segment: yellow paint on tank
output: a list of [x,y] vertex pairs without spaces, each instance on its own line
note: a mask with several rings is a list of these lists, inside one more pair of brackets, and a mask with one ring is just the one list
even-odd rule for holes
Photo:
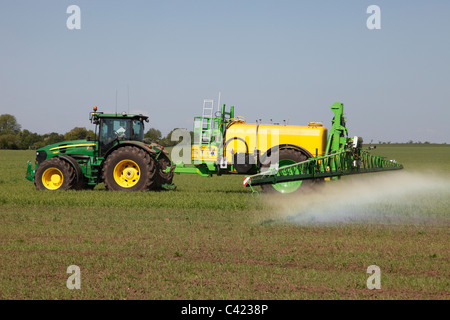
[[193,162],[202,161],[216,161],[217,159],[217,151],[218,153],[217,147],[213,146],[207,147],[209,146],[202,146],[202,148],[200,151],[199,145],[192,145],[192,154],[191,152],[192,157],[191,157]]
[[253,153],[256,146],[262,156],[268,149],[281,145],[292,145],[301,147],[307,150],[314,156],[319,156],[324,155],[326,146],[327,136],[327,130],[321,123],[311,123],[307,126],[256,124],[236,124],[229,127],[226,132],[225,141],[225,153],[228,162],[232,162],[232,155],[235,153],[248,152]]

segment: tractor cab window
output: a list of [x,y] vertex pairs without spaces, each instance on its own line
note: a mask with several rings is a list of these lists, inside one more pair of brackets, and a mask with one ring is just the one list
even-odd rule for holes
[[130,140],[135,141],[143,141],[144,135],[144,127],[142,121],[135,119],[130,119],[102,118],[100,124],[99,139],[100,147],[104,152],[111,147],[113,142],[117,140],[120,141]]
[[139,141],[143,141],[144,137],[144,126],[142,121],[138,120],[133,120],[132,123],[132,138],[131,140]]

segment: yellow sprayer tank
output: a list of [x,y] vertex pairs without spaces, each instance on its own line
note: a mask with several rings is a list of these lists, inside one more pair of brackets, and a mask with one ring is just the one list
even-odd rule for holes
[[327,141],[327,130],[322,124],[314,122],[304,126],[269,124],[233,124],[226,130],[225,137],[225,145],[224,152],[228,162],[232,162],[233,154],[238,153],[253,153],[257,148],[261,155],[265,153],[271,148],[278,147],[300,147],[306,150],[314,157],[324,155]]

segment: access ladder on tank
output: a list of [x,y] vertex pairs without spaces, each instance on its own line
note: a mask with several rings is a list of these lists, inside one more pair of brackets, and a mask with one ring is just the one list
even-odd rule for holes
[[203,145],[207,145],[211,142],[212,134],[214,111],[214,101],[205,99],[203,105],[202,116],[201,133],[201,137],[200,144]]

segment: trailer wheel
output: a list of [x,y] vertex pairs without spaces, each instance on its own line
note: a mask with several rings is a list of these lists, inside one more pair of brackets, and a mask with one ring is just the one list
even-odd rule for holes
[[155,182],[155,174],[156,170],[155,161],[147,152],[139,148],[131,146],[125,146],[113,151],[106,159],[102,170],[105,187],[109,190],[120,191],[143,191],[151,189]]
[[[310,189],[315,182],[312,180],[303,180],[298,181],[282,182],[275,184],[267,184],[261,185],[262,191],[265,193],[272,193],[276,192],[283,193],[304,192]],[[310,156],[299,150],[291,148],[285,148],[278,151],[278,163],[279,167],[290,165],[295,163],[307,160]],[[271,164],[270,162],[262,165],[261,172],[264,172],[268,170]],[[274,158],[276,158],[277,154],[274,154]]]
[[61,190],[66,190],[74,188],[77,180],[75,171],[71,165],[67,162],[61,159],[57,158],[53,158],[46,160],[39,165],[36,171],[35,178],[35,185],[38,190],[48,190],[52,191]]

